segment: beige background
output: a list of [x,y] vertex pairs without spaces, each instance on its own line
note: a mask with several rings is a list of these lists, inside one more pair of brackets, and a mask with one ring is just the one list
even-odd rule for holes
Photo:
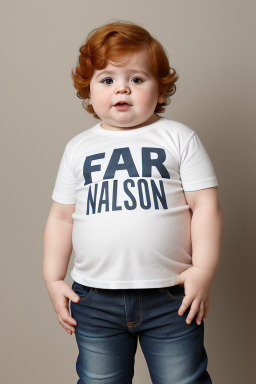
[[[255,43],[255,1],[224,0],[206,1],[201,0],[181,1],[109,1],[25,0],[20,1],[2,0],[0,4],[1,22],[1,233],[1,380],[4,384],[76,383],[77,378],[75,367],[77,348],[74,335],[69,336],[58,322],[42,279],[43,237],[46,220],[52,203],[51,196],[59,164],[65,145],[70,138],[98,122],[82,108],[80,99],[76,97],[70,74],[76,63],[79,48],[90,30],[107,22],[119,20],[135,22],[148,29],[166,48],[171,64],[180,76],[177,86],[177,91],[163,116],[185,123],[198,132],[212,160],[219,182],[220,199],[224,214],[224,234],[221,263],[212,286],[209,315],[205,322],[205,344],[209,359],[208,368],[214,384],[249,384],[254,382],[255,346],[255,195],[255,90],[255,70],[256,66]],[[151,383],[144,357],[138,343],[135,366],[134,384],[147,384]],[[72,284],[70,273],[74,260],[73,254],[66,280]]]

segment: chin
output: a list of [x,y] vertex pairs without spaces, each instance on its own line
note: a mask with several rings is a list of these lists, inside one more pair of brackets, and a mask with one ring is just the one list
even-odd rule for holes
[[139,124],[133,121],[122,121],[118,120],[120,121],[107,122],[106,123],[113,126],[122,127],[131,127],[136,125]]

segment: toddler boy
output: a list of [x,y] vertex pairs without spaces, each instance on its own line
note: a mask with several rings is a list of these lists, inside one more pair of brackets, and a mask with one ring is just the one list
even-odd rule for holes
[[[174,382],[178,384],[186,377],[189,383],[212,383],[206,370],[207,358],[203,343],[203,317],[207,317],[211,284],[219,262],[222,226],[222,215],[218,195],[218,182],[210,159],[196,132],[182,123],[159,116],[176,89],[177,73],[170,66],[162,45],[144,29],[134,24],[117,22],[108,24],[94,30],[80,49],[79,64],[72,75],[78,96],[87,101],[86,110],[101,121],[69,140],[62,157],[52,196],[54,201],[46,224],[44,247],[44,280],[60,324],[70,334],[75,333],[79,349],[77,370],[81,383],[112,383],[131,382],[133,374],[133,361],[136,348],[134,333],[140,334],[140,342],[148,364],[152,380],[156,384]],[[73,289],[64,281],[73,246],[76,263],[72,269]],[[70,301],[71,309],[71,317],[68,306]]]

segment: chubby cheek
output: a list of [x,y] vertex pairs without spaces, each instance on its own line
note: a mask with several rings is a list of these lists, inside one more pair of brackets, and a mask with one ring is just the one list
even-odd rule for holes
[[110,96],[107,95],[103,92],[98,90],[91,93],[91,103],[96,113],[104,113],[104,111],[107,111],[110,106]]
[[143,113],[144,110],[145,112],[151,110],[149,109],[154,109],[157,103],[157,97],[155,93],[148,91],[150,92],[144,92],[139,95],[137,95],[138,97],[139,104]]

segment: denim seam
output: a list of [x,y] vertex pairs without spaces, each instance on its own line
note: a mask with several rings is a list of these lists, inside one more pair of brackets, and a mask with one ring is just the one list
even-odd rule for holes
[[80,301],[86,301],[91,295],[93,291],[92,288],[91,288],[89,292],[85,298],[80,298],[79,302]]
[[139,298],[139,304],[140,314],[140,318],[139,322],[133,325],[128,325],[130,323],[134,323],[132,322],[127,323],[128,327],[131,328],[133,328],[141,324],[143,320],[142,304],[142,294],[140,291]]
[[182,301],[185,296],[186,295],[182,296],[176,296],[172,295],[168,289],[166,291],[169,297],[175,300]]

